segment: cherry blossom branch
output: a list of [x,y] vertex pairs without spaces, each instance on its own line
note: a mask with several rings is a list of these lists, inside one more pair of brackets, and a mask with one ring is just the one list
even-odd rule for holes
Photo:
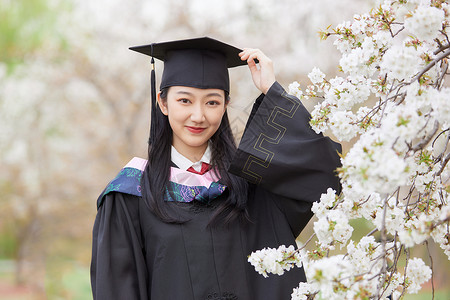
[[[447,148],[448,144],[450,140],[450,135],[448,135],[446,141],[445,146],[442,151],[437,157],[436,162],[440,160],[445,152]],[[437,135],[433,141],[432,146],[433,148],[436,141],[440,136],[446,132],[450,131],[450,128],[448,128],[442,131]]]
[[[441,86],[449,70],[450,43],[444,23],[449,12],[448,7],[432,6],[415,6],[407,18],[395,11],[399,7],[405,8],[403,1],[385,1],[378,9],[337,26],[332,33],[321,32],[322,39],[333,35],[337,37],[335,44],[342,55],[339,68],[345,75],[326,80],[326,75],[316,68],[308,75],[312,83],[304,93],[295,85],[301,97],[320,96],[323,100],[313,110],[310,124],[317,133],[330,129],[340,142],[358,138],[347,153],[340,157],[343,165],[340,174],[343,191],[339,197],[328,191],[312,209],[318,218],[314,225],[314,233],[298,251],[305,248],[315,236],[318,240],[318,248],[308,252],[308,268],[314,272],[308,275],[313,283],[300,285],[295,300],[318,294],[323,298],[365,294],[366,298],[378,299],[395,291],[396,298],[405,294],[417,292],[433,271],[419,258],[410,258],[410,249],[432,236],[449,256],[450,248],[446,242],[450,216],[443,217],[442,213],[448,209],[447,168],[450,157],[448,151],[450,136],[440,137],[449,130],[439,128],[448,122],[446,114],[450,88]],[[358,242],[352,242],[349,220],[362,217],[374,223],[374,228]],[[339,265],[343,273],[328,276],[327,269],[330,264]],[[347,247],[347,253],[335,255],[336,246]],[[406,268],[400,267],[399,261],[406,258]],[[375,241],[375,232],[380,232],[380,241]],[[371,104],[372,95],[377,97],[376,103]],[[447,233],[441,229],[447,225]]]
[[429,134],[417,144],[410,149],[415,152],[416,151],[423,149],[432,139],[435,135],[439,128],[439,122],[435,120],[433,128]]
[[398,250],[396,244],[397,243],[398,235],[396,234],[394,238],[394,255],[393,270],[396,271],[397,271],[398,263],[399,260],[404,246],[402,244]]
[[394,37],[398,35],[399,33],[403,31],[405,27],[403,26],[392,36]]
[[[439,39],[435,39],[435,40],[439,47],[433,52],[434,55],[439,54],[437,53],[441,52],[446,49],[450,48],[450,44],[449,43],[445,44],[442,44],[440,40]],[[444,32],[441,33],[445,34]]]
[[382,223],[380,232],[381,234],[381,244],[383,257],[382,260],[382,267],[381,272],[382,276],[380,281],[379,283],[378,290],[377,294],[379,295],[383,285],[382,283],[384,282],[386,278],[386,273],[385,275],[386,269],[386,257],[385,259],[386,251],[386,242],[387,240],[385,220],[386,219],[387,201],[388,198],[386,197],[383,204],[383,208]]
[[[408,265],[410,255],[410,251],[407,249],[405,249],[406,256],[406,260],[405,269],[409,266]],[[401,300],[406,292],[406,286],[405,286],[402,291],[401,296],[400,294],[400,298]],[[404,285],[405,285],[406,279],[406,273],[405,271],[403,278]]]
[[303,246],[297,249],[297,252],[300,253],[300,250],[304,249],[309,243],[316,235],[314,232],[303,245]]
[[444,36],[446,40],[448,45],[450,45],[450,40],[447,34],[444,30],[442,30],[440,31],[443,36],[444,34]]
[[450,159],[450,153],[448,153],[445,157],[443,161],[441,163],[441,167],[437,173],[435,174],[438,176],[440,176],[445,168]]
[[425,244],[427,248],[428,256],[429,254],[430,263],[430,267],[432,271],[431,279],[432,291],[432,299],[434,299],[435,292],[434,279],[434,272],[433,259],[431,255],[430,248],[429,250],[429,245],[428,241],[425,241]]
[[433,67],[434,67],[436,63],[440,61],[444,58],[448,57],[450,54],[450,49],[447,49],[447,50],[439,55],[432,61],[421,71],[413,78],[411,82],[418,81],[423,75],[424,74]]
[[450,214],[448,214],[445,219],[439,221],[435,223],[431,226],[431,230],[432,230],[440,225],[444,224],[445,223],[450,222]]
[[370,236],[379,231],[377,230],[379,229],[375,228],[372,230],[367,234],[364,236]]
[[447,73],[448,67],[449,67],[448,63],[447,63],[442,62],[441,66],[443,66],[442,69],[443,69],[440,76],[439,77],[436,81],[435,86],[436,89],[440,89],[441,85],[443,82],[444,77]]

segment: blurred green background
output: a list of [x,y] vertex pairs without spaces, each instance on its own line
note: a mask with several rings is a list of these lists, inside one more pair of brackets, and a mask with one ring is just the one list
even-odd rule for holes
[[[339,56],[330,41],[320,43],[317,31],[351,18],[353,14],[366,12],[374,1],[368,0],[236,0],[226,1],[176,0],[156,1],[132,0],[128,1],[108,0],[0,0],[0,298],[5,300],[44,299],[91,299],[89,272],[91,249],[91,232],[96,212],[95,201],[102,189],[133,156],[146,156],[149,120],[149,59],[128,50],[129,46],[188,37],[211,36],[241,47],[260,48],[273,59],[278,80],[285,87],[294,80],[306,82],[306,74],[316,65],[331,76],[336,73]],[[253,100],[258,94],[245,67],[231,70],[232,101],[229,111],[233,130],[239,139]],[[430,243],[435,273],[436,299],[449,299],[449,262],[440,250]],[[427,285],[421,294],[405,299],[430,299],[431,285]],[[355,236],[365,234],[369,229],[365,223],[357,220]],[[429,264],[425,246],[414,251]],[[310,225],[299,239],[305,241],[312,231]],[[315,104],[304,103],[310,109]],[[157,71],[163,67],[158,62]]]

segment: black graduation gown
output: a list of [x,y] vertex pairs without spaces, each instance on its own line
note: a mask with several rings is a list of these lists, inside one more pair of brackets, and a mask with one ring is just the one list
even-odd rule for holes
[[298,99],[287,94],[279,84],[275,83],[266,95],[261,95],[256,101],[230,171],[251,182],[248,197],[248,210],[253,223],[243,224],[236,222],[226,227],[207,226],[216,203],[226,198],[226,193],[220,196],[208,207],[195,201],[190,203],[166,202],[182,216],[187,216],[193,219],[183,224],[169,224],[161,221],[149,211],[141,197],[115,192],[106,195],[96,217],[93,232],[93,248],[91,268],[91,280],[94,299],[181,299],[186,300],[221,299],[289,299],[293,289],[301,281],[306,281],[303,268],[295,268],[280,276],[271,274],[267,279],[256,272],[247,260],[248,254],[264,247],[277,247],[281,245],[295,245],[295,239],[312,217],[311,206],[328,187],[339,189],[339,182],[334,169],[339,166],[340,146],[329,139],[313,132],[308,123],[310,115]]

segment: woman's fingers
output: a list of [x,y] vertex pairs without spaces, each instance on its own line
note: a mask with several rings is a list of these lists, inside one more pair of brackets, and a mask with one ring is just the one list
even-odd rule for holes
[[271,60],[266,56],[264,54],[261,50],[257,49],[249,48],[244,48],[244,49],[240,54],[242,60],[247,60],[245,61],[249,62],[253,60],[256,60],[261,63],[260,61],[269,60]]
[[256,72],[254,71],[258,71],[258,68],[255,61],[252,59],[248,58],[247,61],[247,63],[250,69],[251,73]]
[[[275,81],[275,78],[272,61],[262,51],[258,49],[249,48],[245,48],[240,54],[241,60],[246,60],[248,64],[255,86],[265,94],[271,86]],[[257,60],[259,64],[259,69],[256,63]]]

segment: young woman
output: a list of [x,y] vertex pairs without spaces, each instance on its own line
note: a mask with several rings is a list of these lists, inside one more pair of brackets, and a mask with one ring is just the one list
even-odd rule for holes
[[[339,166],[340,146],[329,139],[313,132],[308,124],[310,116],[299,100],[287,94],[275,79],[271,60],[258,49],[238,49],[210,38],[201,38],[140,46],[131,49],[164,60],[164,70],[157,99],[158,107],[153,104],[148,160],[134,158],[108,186],[98,199],[98,211],[93,232],[93,252],[91,268],[92,291],[95,299],[269,299],[289,299],[293,288],[306,279],[302,268],[296,268],[281,276],[271,275],[267,279],[258,274],[247,261],[247,256],[253,251],[267,247],[295,245],[295,240],[312,216],[311,206],[328,187],[339,189],[339,182],[334,170]],[[238,149],[236,148],[226,112],[229,101],[229,81],[227,68],[247,63],[255,85],[262,93],[255,102]]]

